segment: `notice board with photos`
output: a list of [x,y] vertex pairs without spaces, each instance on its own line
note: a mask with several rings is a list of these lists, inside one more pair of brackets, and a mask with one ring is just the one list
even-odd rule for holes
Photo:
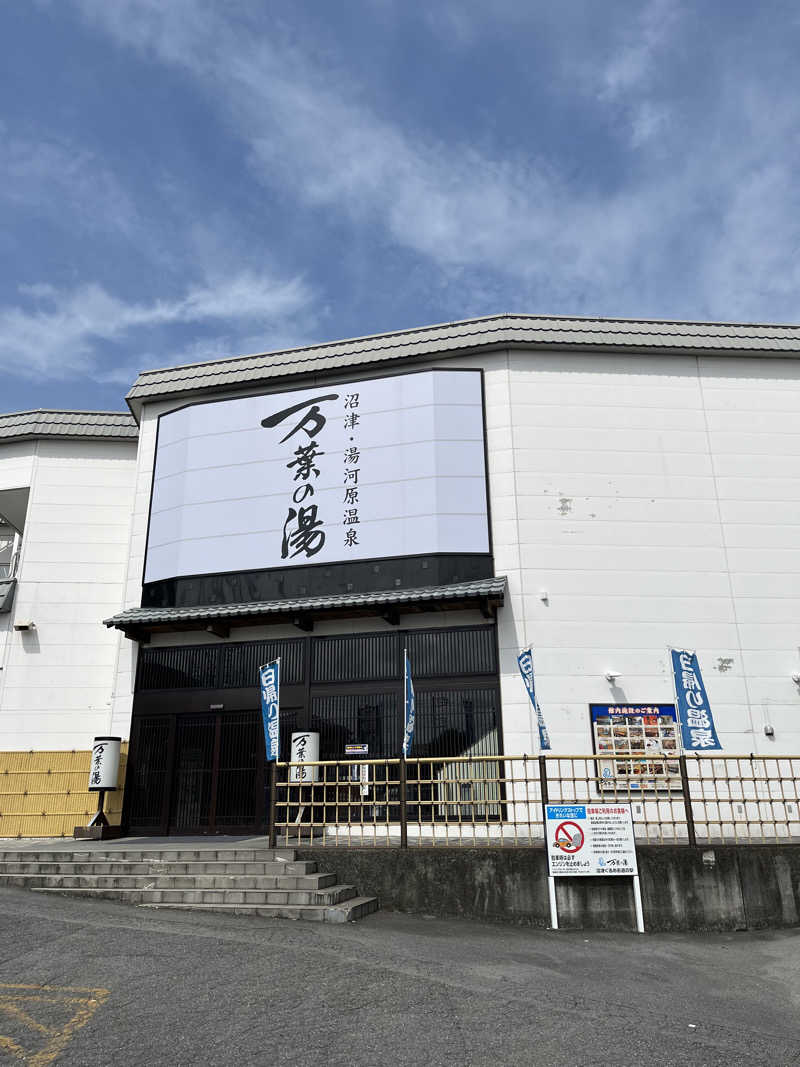
[[680,730],[675,706],[671,704],[590,704],[590,713],[593,745],[597,760],[600,788],[613,791],[622,784],[635,790],[649,790],[680,789]]

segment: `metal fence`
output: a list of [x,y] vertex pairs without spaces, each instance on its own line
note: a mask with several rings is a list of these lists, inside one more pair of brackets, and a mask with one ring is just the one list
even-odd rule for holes
[[664,762],[601,759],[588,755],[502,756],[469,755],[460,757],[279,763],[271,765],[269,835],[276,845],[389,846],[532,846],[544,842],[544,804],[612,802],[630,804],[637,841],[643,844],[686,845],[800,843],[800,756],[683,756]]

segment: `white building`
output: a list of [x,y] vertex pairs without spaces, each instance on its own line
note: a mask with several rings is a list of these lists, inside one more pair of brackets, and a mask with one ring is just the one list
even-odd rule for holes
[[[520,649],[533,648],[538,695],[555,753],[590,753],[601,740],[602,706],[650,710],[675,703],[668,648],[696,649],[721,745],[727,753],[800,753],[800,541],[800,328],[504,316],[141,374],[127,398],[141,429],[124,612],[117,611],[108,581],[109,625],[126,632],[115,685],[112,732],[132,736],[130,825],[141,830],[227,830],[258,825],[263,766],[257,666],[281,655],[285,723],[322,731],[323,759],[341,754],[345,742],[368,743],[373,756],[399,753],[402,648],[408,647],[418,693],[418,753],[533,753],[539,748],[535,719],[516,663]],[[365,458],[361,497],[346,500],[346,397],[366,397],[352,439]],[[295,448],[317,434],[318,473],[300,477]],[[45,698],[38,712],[42,738],[66,737]],[[318,508],[300,530],[304,483],[316,488]],[[16,611],[45,618],[20,588]],[[361,537],[347,545],[348,517]],[[6,695],[33,679],[20,673]],[[22,645],[9,661],[25,664]],[[83,602],[85,617],[101,609]]]
[[87,750],[95,734],[108,733],[111,721],[111,695],[119,646],[118,634],[99,625],[105,614],[117,610],[122,602],[129,543],[138,432],[134,419],[126,413],[34,411],[0,416],[0,574],[0,753],[22,750]]

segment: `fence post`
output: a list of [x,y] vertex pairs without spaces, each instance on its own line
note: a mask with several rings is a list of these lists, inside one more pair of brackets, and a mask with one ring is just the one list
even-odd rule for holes
[[277,761],[273,760],[269,762],[269,805],[268,826],[269,848],[274,849],[277,843],[276,820],[277,776]]
[[696,836],[692,805],[687,768],[686,758],[685,754],[681,754],[679,758],[680,771],[685,812],[687,825],[688,840],[690,847],[696,847]]
[[404,849],[408,848],[407,841],[407,815],[406,800],[407,774],[406,759],[401,755],[399,772],[400,774],[400,808],[401,836],[400,847]]
[[549,798],[549,794],[547,772],[547,757],[542,754],[538,757],[539,767],[539,773],[541,800],[543,838],[547,841],[547,815],[546,808]]

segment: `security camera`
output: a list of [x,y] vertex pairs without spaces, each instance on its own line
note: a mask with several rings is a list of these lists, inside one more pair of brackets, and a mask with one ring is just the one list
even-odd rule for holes
[[605,672],[604,676],[607,682],[612,684],[616,681],[619,676],[619,672],[611,671],[610,670]]

